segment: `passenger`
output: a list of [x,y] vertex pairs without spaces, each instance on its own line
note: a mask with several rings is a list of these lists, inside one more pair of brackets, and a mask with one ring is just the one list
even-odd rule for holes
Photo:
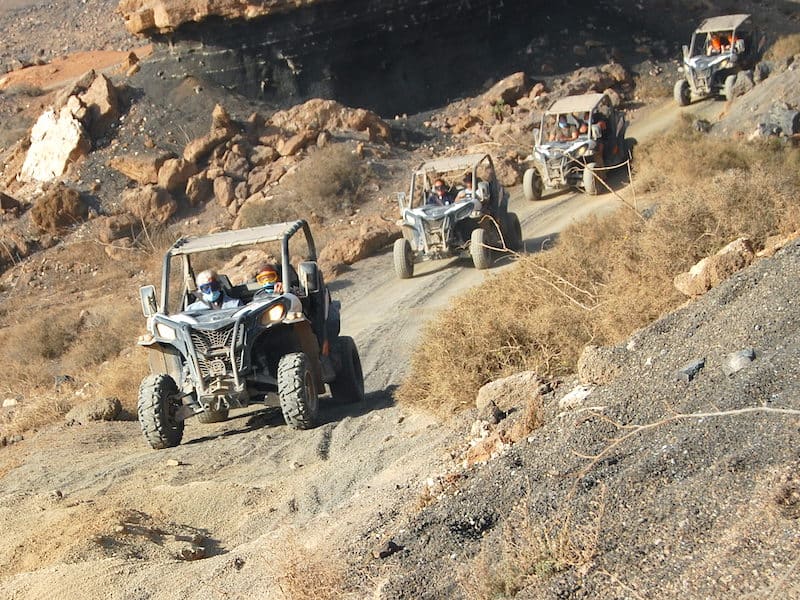
[[578,135],[587,135],[589,130],[590,120],[590,114],[588,111],[583,113],[581,117],[577,119],[578,121]]
[[[455,197],[455,202],[457,203],[471,200],[475,200],[475,210],[482,210],[482,200],[480,190],[474,191],[472,173],[467,173],[463,179],[464,188],[457,193]],[[476,178],[476,182],[481,182],[480,178]]]
[[443,179],[439,178],[434,181],[433,191],[429,195],[425,204],[443,206],[448,205],[453,203],[453,197]]
[[722,40],[719,33],[712,33],[710,36],[707,48],[707,55],[712,55],[721,53],[723,47]]
[[197,288],[200,293],[200,297],[194,302],[188,306],[186,310],[192,311],[197,310],[230,308],[237,307],[242,305],[241,299],[228,297],[224,291],[219,281],[217,273],[212,268],[201,272],[197,275],[196,280]]
[[279,266],[273,263],[264,263],[260,266],[256,277],[256,281],[261,287],[261,291],[271,294],[280,294],[284,293],[283,283],[281,281],[280,270]]
[[569,141],[577,139],[578,135],[578,128],[576,127],[567,120],[567,116],[562,114],[558,116],[557,127],[551,136],[550,141]]

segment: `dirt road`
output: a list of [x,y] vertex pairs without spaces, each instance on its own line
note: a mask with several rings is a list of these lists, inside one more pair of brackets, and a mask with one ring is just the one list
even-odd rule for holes
[[[294,544],[317,552],[320,557],[338,553],[360,556],[383,540],[385,523],[417,500],[426,481],[450,465],[448,450],[464,441],[425,415],[410,413],[392,403],[392,392],[403,377],[421,325],[439,310],[470,310],[452,303],[457,294],[506,268],[511,259],[500,260],[495,268],[477,272],[466,259],[421,264],[412,280],[398,280],[393,273],[391,251],[358,263],[333,284],[334,296],[342,300],[343,332],[355,336],[363,358],[368,395],[365,405],[324,410],[322,426],[310,431],[289,431],[277,410],[257,410],[234,415],[228,422],[208,426],[190,421],[181,446],[158,452],[148,449],[135,422],[99,423],[31,435],[25,442],[5,449],[0,457],[0,472],[5,475],[0,496],[0,597],[17,599],[51,597],[56,589],[69,590],[69,598],[184,599],[281,597],[276,580]],[[536,204],[523,201],[520,189],[512,190],[511,207],[522,220],[526,249],[537,251],[573,220],[613,209],[619,201],[611,194],[590,197],[573,193],[555,194]]]

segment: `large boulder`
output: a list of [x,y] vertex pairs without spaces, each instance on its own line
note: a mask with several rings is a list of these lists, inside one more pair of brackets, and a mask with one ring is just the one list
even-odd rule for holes
[[105,135],[113,123],[120,117],[120,107],[117,90],[106,76],[99,74],[94,80],[89,88],[79,96],[82,103],[86,106],[87,114],[84,122],[93,138],[97,139]]
[[515,105],[519,99],[526,95],[529,89],[527,78],[524,72],[517,72],[505,78],[496,84],[488,91],[482,95],[482,101],[489,104],[496,105],[500,104]]
[[327,244],[324,249],[320,252],[319,259],[323,265],[328,265],[332,268],[324,268],[325,272],[333,270],[337,264],[351,264],[369,256],[399,238],[401,233],[394,223],[386,220],[377,215],[368,217],[360,224],[359,231],[338,237]]
[[186,183],[185,194],[190,204],[193,206],[206,202],[215,196],[214,194],[212,182],[206,177],[205,173],[200,173],[190,177]]
[[147,185],[127,190],[122,194],[122,203],[126,211],[139,219],[146,225],[154,224],[159,225],[165,224],[177,209],[177,203],[167,190],[153,185]]
[[60,181],[48,188],[45,192],[36,202],[31,210],[31,222],[39,231],[54,234],[61,230],[84,220],[88,212],[88,208],[80,196],[78,191],[67,186]]
[[298,133],[311,130],[318,132],[322,130],[334,131],[339,130],[361,132],[368,132],[370,139],[390,140],[391,131],[387,123],[382,120],[376,113],[363,109],[346,107],[335,101],[316,98],[304,103],[273,114],[268,123],[274,126],[289,132]]
[[165,160],[158,172],[157,182],[159,186],[173,193],[179,192],[185,190],[189,178],[197,173],[197,168],[195,164],[182,158],[174,158]]
[[31,133],[31,143],[20,172],[20,179],[24,181],[48,182],[64,174],[69,164],[87,155],[91,148],[91,141],[79,119],[75,117],[69,107],[65,106],[57,113],[51,109],[44,112],[33,126]]
[[488,383],[480,388],[476,400],[476,406],[479,411],[483,409],[491,403],[495,404],[501,411],[506,412],[513,408],[519,408],[532,398],[540,395],[540,388],[544,382],[534,371],[524,371]]
[[115,240],[131,237],[135,237],[142,230],[142,224],[140,219],[131,214],[124,214],[101,217],[96,220],[97,234],[101,242],[106,243],[110,243]]
[[120,172],[132,180],[141,185],[154,184],[158,183],[159,177],[159,171],[165,162],[173,156],[171,154],[162,152],[141,152],[137,154],[115,156],[109,160],[108,166]]
[[739,238],[724,247],[714,255],[703,259],[694,265],[688,272],[677,275],[673,282],[676,289],[687,296],[693,297],[701,295],[751,263],[755,257],[751,241],[745,238]]
[[69,425],[85,425],[94,421],[110,421],[117,420],[120,416],[122,412],[122,407],[120,401],[114,397],[109,397],[100,399],[91,400],[73,407],[65,416],[65,422]]

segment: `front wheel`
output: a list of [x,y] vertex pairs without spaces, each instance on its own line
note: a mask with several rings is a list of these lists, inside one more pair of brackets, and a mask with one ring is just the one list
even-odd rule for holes
[[596,163],[590,162],[585,165],[582,176],[583,182],[584,192],[589,195],[598,195],[596,168]]
[[340,336],[335,344],[335,350],[340,358],[341,365],[334,381],[330,383],[331,393],[334,400],[338,402],[362,402],[365,397],[364,381],[362,367],[357,347],[353,339],[348,336]]
[[394,267],[398,278],[405,279],[413,277],[414,268],[413,253],[409,241],[405,238],[401,238],[394,241],[393,252]]
[[278,394],[283,415],[288,426],[293,429],[309,429],[315,426],[318,412],[318,398],[314,376],[308,364],[309,360],[305,353],[300,352],[284,355],[280,360],[278,366]]
[[488,268],[491,264],[491,249],[486,246],[485,241],[485,231],[479,227],[472,231],[470,243],[470,252],[475,268],[480,270]]
[[177,412],[181,406],[181,402],[176,383],[167,373],[146,376],[142,381],[139,389],[137,410],[139,422],[144,436],[153,449],[162,449],[179,445],[183,434],[185,422],[177,419]]
[[543,180],[537,169],[533,168],[525,170],[523,177],[523,191],[525,199],[529,201],[536,201],[541,199],[543,194]]
[[725,80],[723,90],[723,94],[724,98],[728,101],[732,101],[734,99],[735,89],[736,75],[729,75]]
[[680,106],[685,106],[689,104],[691,99],[691,92],[688,81],[682,79],[677,81],[674,87],[673,93],[675,102]]

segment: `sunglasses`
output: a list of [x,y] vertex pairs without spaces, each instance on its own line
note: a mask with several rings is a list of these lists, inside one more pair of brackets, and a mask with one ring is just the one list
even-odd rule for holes
[[433,189],[438,190],[444,190],[445,188],[445,186],[443,185],[437,185],[433,187],[435,188]]
[[257,283],[261,285],[268,283],[274,283],[278,281],[278,276],[277,272],[273,271],[265,271],[259,273],[256,278]]
[[218,285],[216,282],[213,282],[204,284],[198,286],[200,291],[203,293],[210,293],[218,289]]

